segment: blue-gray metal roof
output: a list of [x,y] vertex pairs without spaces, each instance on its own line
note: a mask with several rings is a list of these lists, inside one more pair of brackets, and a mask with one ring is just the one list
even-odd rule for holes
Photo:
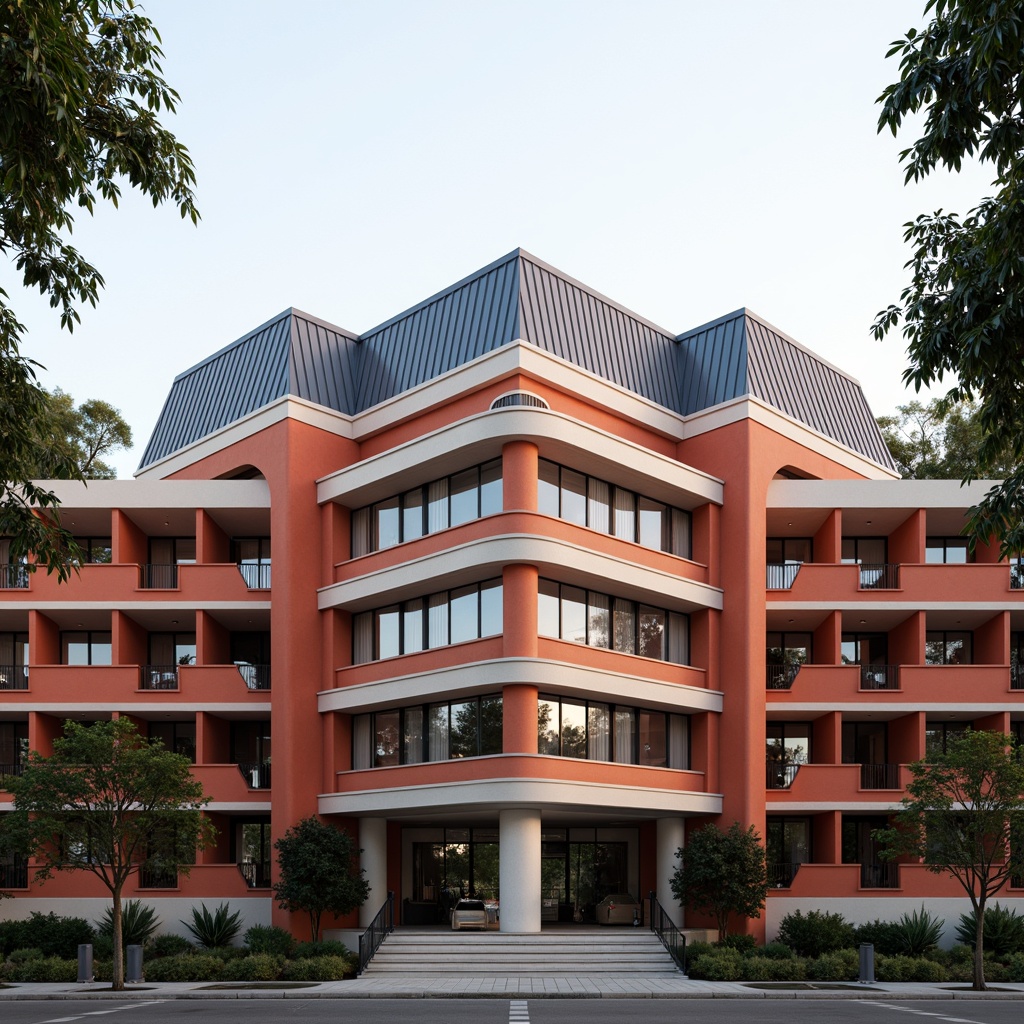
[[358,337],[294,309],[285,312],[176,378],[140,464],[143,469],[288,394],[349,415],[361,412],[511,342],[524,341],[685,416],[749,393],[888,468],[894,466],[857,383],[744,310],[677,337],[519,249]]

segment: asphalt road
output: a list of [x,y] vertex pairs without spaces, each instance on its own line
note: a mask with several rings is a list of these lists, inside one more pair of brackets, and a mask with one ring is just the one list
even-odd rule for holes
[[1024,1007],[1021,1001],[986,1001],[784,1000],[609,999],[597,1000],[557,999],[504,1000],[380,999],[290,999],[107,1001],[6,1001],[0,1010],[2,1024],[256,1024],[299,1021],[305,1024],[492,1024],[615,1024],[631,1020],[645,1024],[786,1024],[933,1024],[1020,1024]]

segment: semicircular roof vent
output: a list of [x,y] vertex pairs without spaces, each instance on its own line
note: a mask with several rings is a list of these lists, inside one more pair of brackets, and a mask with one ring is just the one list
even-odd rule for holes
[[538,396],[524,391],[516,391],[500,396],[492,402],[490,409],[493,410],[519,406],[546,409],[551,409],[546,401]]

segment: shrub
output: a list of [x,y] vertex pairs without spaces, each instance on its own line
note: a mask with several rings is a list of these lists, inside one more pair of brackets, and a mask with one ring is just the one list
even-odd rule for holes
[[242,981],[275,981],[281,973],[285,960],[284,956],[267,953],[253,953],[247,956],[233,960],[225,965],[221,976],[223,980]]
[[1017,953],[1012,955],[1006,963],[1007,981],[1018,983],[1024,982],[1024,953]]
[[303,981],[331,981],[342,980],[346,975],[355,972],[355,963],[347,957],[327,955],[294,960],[286,964],[281,976],[284,980]]
[[854,942],[853,928],[841,914],[811,910],[806,916],[799,910],[785,916],[780,923],[778,940],[791,947],[797,954],[808,957],[819,957],[823,954],[838,950],[852,949]]
[[717,949],[709,953],[703,953],[688,962],[687,971],[689,978],[713,981],[731,981],[744,979],[746,971],[746,961],[738,951],[727,949]]
[[803,981],[806,977],[806,964],[804,960],[791,956],[787,958],[774,958],[762,956],[748,957],[744,962],[745,979],[751,981]]
[[753,935],[737,933],[735,934],[726,934],[716,945],[720,948],[734,949],[746,954],[752,952],[756,946],[756,940]]
[[41,949],[35,948],[24,948],[14,950],[9,954],[8,959],[13,964],[21,964],[29,961],[42,959],[44,955]]
[[698,940],[687,943],[685,949],[686,961],[688,965],[694,961],[700,956],[714,953],[717,947],[705,941]]
[[206,949],[229,946],[237,935],[241,926],[241,916],[239,911],[231,913],[228,903],[221,903],[212,914],[204,903],[198,908],[192,908],[192,922],[181,921],[200,946]]
[[900,952],[912,957],[919,957],[929,949],[937,945],[942,933],[942,924],[940,920],[929,913],[922,904],[922,908],[911,913],[904,913],[896,925],[896,934],[900,947]]
[[152,982],[203,982],[219,980],[224,970],[224,963],[219,958],[208,954],[187,953],[161,958],[145,965],[144,970],[146,980]]
[[194,946],[182,936],[171,933],[166,933],[155,937],[146,944],[145,955],[147,959],[155,959],[194,952]]
[[832,982],[855,981],[859,976],[859,956],[857,951],[852,949],[839,949],[823,954],[814,961],[808,964],[807,971],[808,977],[814,980]]
[[84,919],[73,917],[62,917],[52,913],[44,914],[34,911],[28,919],[3,922],[0,926],[0,953],[6,955],[16,948],[39,948],[44,957],[77,959],[77,945],[94,942],[95,934],[92,925]]
[[346,958],[352,958],[353,954],[343,943],[332,940],[320,942],[303,942],[296,945],[293,954],[294,959],[306,959],[324,956],[336,956]]
[[72,983],[76,981],[78,968],[77,959],[69,959],[52,956],[48,956],[41,959],[32,959],[14,967],[10,980],[15,982],[26,983]]
[[[137,900],[128,899],[122,904],[122,940],[125,947],[131,944],[144,945],[154,934],[159,924],[154,908]],[[113,907],[108,907],[101,918],[96,924],[97,937],[107,937],[111,939],[111,950],[113,931]]]
[[896,922],[876,920],[860,925],[854,929],[854,942],[857,947],[861,944],[868,943],[873,945],[877,954],[889,956],[896,955],[902,951],[901,940],[899,934],[899,926]]
[[[984,926],[984,950],[993,953],[998,961],[1004,959],[1017,952],[1024,951],[1024,918],[1012,909],[1003,907],[997,903],[985,909]],[[955,932],[958,940],[973,949],[975,943],[976,915],[973,910],[969,913],[961,916]]]
[[776,960],[790,960],[795,958],[794,952],[790,947],[783,943],[777,941],[766,944],[755,950],[756,956]]
[[273,926],[254,925],[247,930],[243,938],[244,944],[252,954],[267,953],[281,956],[287,959],[292,956],[296,944],[292,935],[285,929]]

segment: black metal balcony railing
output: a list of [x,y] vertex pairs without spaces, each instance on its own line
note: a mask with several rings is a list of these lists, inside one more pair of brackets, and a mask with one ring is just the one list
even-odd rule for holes
[[1024,564],[1012,564],[1010,567],[1010,585],[1011,589],[1024,589]]
[[266,762],[238,762],[239,769],[249,787],[253,789],[269,789],[271,785],[271,763]]
[[899,774],[899,765],[887,763],[862,763],[861,768],[861,788],[871,790],[893,790],[900,789]]
[[149,665],[141,666],[141,673],[140,688],[144,690],[175,690],[179,689],[178,667],[175,663],[171,665]]
[[178,888],[178,882],[177,869],[143,863],[139,871],[139,887],[144,888]]
[[178,585],[178,564],[145,564],[141,566],[141,588],[146,589],[176,589]]
[[0,763],[0,787],[2,787],[3,780],[5,776],[20,776],[23,774],[24,764],[20,762],[15,763]]
[[768,872],[769,886],[775,889],[790,888],[800,865],[799,863],[768,863],[767,868]]
[[766,589],[787,589],[791,588],[802,563],[769,563],[766,567]]
[[1011,665],[1010,684],[1011,690],[1024,690],[1024,666],[1018,665]]
[[251,563],[238,563],[238,568],[248,589],[271,589],[271,565],[264,563],[259,564]]
[[257,862],[246,861],[236,864],[248,888],[269,888],[271,884],[271,867],[270,862]]
[[899,888],[899,866],[895,863],[864,863],[860,864],[861,872],[861,878],[860,883],[862,888],[881,888],[890,889]]
[[27,860],[19,857],[12,861],[0,863],[0,889],[23,888],[28,888],[28,869]]
[[20,563],[0,565],[0,589],[27,589],[29,585],[29,573],[26,565]]
[[863,664],[860,668],[860,689],[865,690],[895,690],[899,688],[899,666],[895,665]]
[[797,763],[791,763],[780,760],[768,759],[766,763],[766,789],[788,789],[792,784],[801,765]]
[[796,677],[802,667],[802,663],[785,664],[769,663],[766,666],[766,688],[772,690],[787,690],[791,688]]
[[8,665],[0,665],[0,690],[28,690],[28,666]]
[[243,662],[234,662],[248,690],[270,690],[270,665],[260,665]]
[[899,564],[869,564],[861,563],[859,567],[860,580],[859,585],[861,589],[899,589]]

